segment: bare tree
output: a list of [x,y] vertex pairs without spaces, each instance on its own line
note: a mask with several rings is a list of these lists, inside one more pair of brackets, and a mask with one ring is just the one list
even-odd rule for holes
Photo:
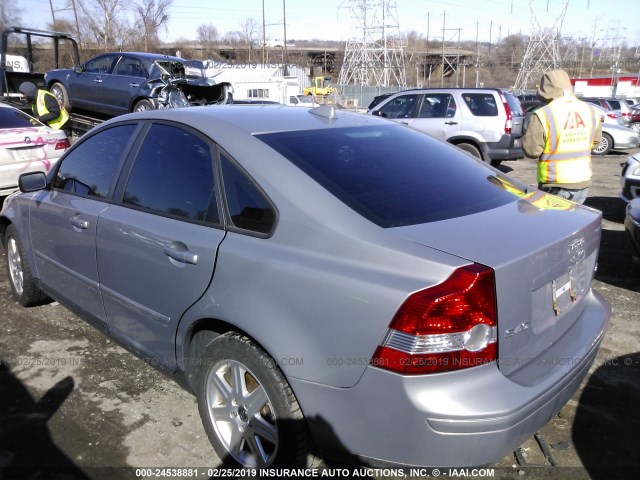
[[21,15],[23,10],[16,6],[16,2],[10,2],[7,0],[0,0],[0,32],[11,26],[19,26],[22,22]]
[[219,35],[217,28],[211,24],[202,24],[197,27],[198,41],[200,42],[203,54],[204,57],[211,56],[214,52],[214,46],[218,43]]
[[136,25],[144,38],[144,50],[148,51],[150,45],[157,46],[159,43],[158,31],[161,26],[166,26],[169,16],[168,12],[173,0],[139,0],[134,4],[134,8],[136,15]]
[[127,16],[123,13],[125,12],[126,0],[76,0],[80,11],[81,24],[87,32],[82,34],[86,38],[93,38],[102,50],[106,51],[123,46],[124,40],[124,34],[127,30]]
[[261,28],[259,23],[253,18],[246,18],[241,24],[241,32],[248,47],[248,61],[251,62],[251,53],[253,46],[256,37],[260,37]]

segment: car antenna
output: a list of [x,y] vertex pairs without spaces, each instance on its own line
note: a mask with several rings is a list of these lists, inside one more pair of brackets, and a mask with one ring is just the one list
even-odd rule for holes
[[336,111],[334,107],[329,105],[323,105],[310,109],[309,112],[315,115],[323,117],[329,119],[336,119],[337,117]]

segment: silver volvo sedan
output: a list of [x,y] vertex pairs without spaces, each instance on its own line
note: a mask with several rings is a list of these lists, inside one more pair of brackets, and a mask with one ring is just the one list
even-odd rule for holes
[[388,120],[321,107],[310,110],[277,106],[218,106],[139,112],[109,120],[82,137],[48,175],[33,172],[20,177],[20,192],[8,198],[0,215],[0,228],[13,294],[24,307],[56,300],[136,354],[165,371],[197,396],[203,425],[217,453],[226,463],[250,467],[306,465],[311,459],[337,457],[372,465],[457,466],[485,465],[499,460],[549,421],[575,393],[595,357],[610,317],[610,305],[591,288],[601,234],[601,213],[528,188],[456,148]]

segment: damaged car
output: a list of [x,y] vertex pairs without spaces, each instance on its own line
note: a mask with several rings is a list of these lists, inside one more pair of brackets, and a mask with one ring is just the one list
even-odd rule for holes
[[221,104],[230,102],[230,83],[211,84],[204,76],[201,62],[158,54],[134,52],[118,52],[101,54],[72,69],[57,69],[49,71],[45,74],[45,82],[47,87],[67,110],[82,109],[114,116],[131,112],[167,108],[201,105]]

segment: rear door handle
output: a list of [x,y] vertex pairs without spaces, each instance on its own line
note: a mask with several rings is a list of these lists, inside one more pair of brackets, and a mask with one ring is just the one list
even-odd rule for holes
[[87,220],[83,220],[81,216],[77,214],[70,218],[70,222],[72,226],[80,230],[87,229],[89,225],[89,223]]
[[457,125],[458,123],[459,122],[450,121],[449,122],[445,122],[445,125]]
[[141,85],[137,83],[130,83],[129,86],[132,87],[138,87]]
[[100,78],[96,78],[95,80],[94,78],[94,83],[102,83],[102,79]]
[[172,242],[169,246],[164,247],[164,253],[170,258],[178,262],[196,265],[198,261],[198,255],[194,253],[189,251],[187,246],[181,242]]

